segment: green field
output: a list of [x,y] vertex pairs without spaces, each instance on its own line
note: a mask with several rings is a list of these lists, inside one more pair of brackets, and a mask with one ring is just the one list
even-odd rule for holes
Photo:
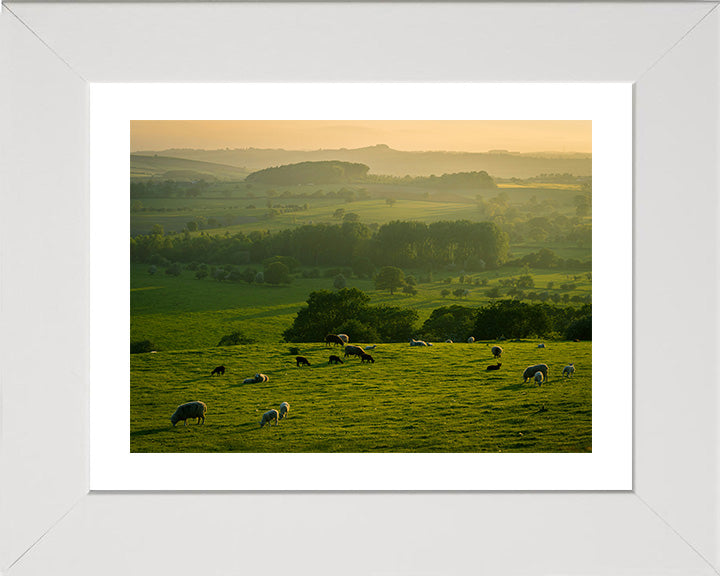
[[[145,235],[132,245],[153,246],[131,265],[131,342],[149,341],[154,352],[131,354],[131,451],[138,452],[583,452],[592,451],[592,342],[558,341],[575,337],[546,330],[547,340],[503,341],[502,368],[490,372],[492,342],[458,343],[433,342],[431,347],[410,347],[407,342],[376,343],[374,364],[361,364],[356,357],[339,366],[328,365],[328,355],[340,353],[321,344],[291,344],[282,338],[313,291],[334,289],[333,280],[341,271],[348,288],[358,288],[369,297],[371,307],[383,304],[417,311],[416,338],[433,310],[453,305],[475,308],[489,304],[499,296],[579,307],[592,300],[590,195],[574,184],[501,185],[497,190],[439,190],[401,182],[324,187],[309,184],[276,187],[242,182],[232,168],[220,180],[196,183],[195,177],[208,167],[164,158],[145,160],[141,158],[133,164],[138,183],[131,204],[131,236]],[[424,268],[402,270],[414,278],[415,294],[377,290],[372,279],[353,276],[353,260],[373,250],[344,251],[328,262],[340,267],[298,268],[288,284],[274,285],[212,279],[212,274],[197,280],[194,270],[200,262],[227,270],[226,253],[185,252],[198,262],[171,262],[164,258],[185,258],[162,247],[201,235],[222,237],[242,233],[247,240],[306,225],[360,221],[369,235],[382,236],[380,226],[396,220],[425,222],[460,221],[490,222],[506,233],[510,253],[499,268],[466,274],[461,269],[484,270],[466,260],[402,260]],[[208,405],[206,424],[171,427],[170,418],[177,405],[199,399]],[[291,405],[290,415],[277,426],[259,428],[261,414],[285,401]],[[540,363],[550,365],[550,381],[539,387],[521,378],[526,366]],[[266,255],[252,257],[249,251],[235,272],[247,268],[262,271]],[[240,331],[248,344],[218,347],[221,337]],[[552,250],[564,263],[532,260],[543,247]],[[296,367],[292,346],[310,359],[311,367]],[[578,370],[572,379],[561,378],[562,368],[572,361]],[[271,377],[267,383],[242,384],[257,372]],[[210,377],[211,370],[222,364],[228,369],[224,376]],[[164,189],[155,181],[170,174],[175,180]],[[513,292],[510,280],[522,277],[524,289]],[[204,238],[191,242],[200,245],[220,241]],[[323,261],[297,257],[305,265]]]
[[[328,365],[328,354],[339,352],[318,344],[300,344],[300,351],[313,365],[297,368],[287,344],[265,344],[132,355],[131,450],[135,452],[587,452],[592,450],[591,379],[591,343],[549,342],[543,350],[534,342],[503,342],[502,369],[489,372],[484,369],[493,362],[488,343],[452,344],[438,343],[430,347],[411,347],[407,344],[379,344],[372,354],[377,362],[363,365],[355,357],[340,365]],[[205,425],[171,426],[170,416],[177,405],[192,400],[202,400],[208,407]],[[539,387],[522,379],[523,368],[534,363],[547,363],[550,369],[548,382]],[[291,405],[289,416],[277,426],[258,427],[263,413],[285,401]],[[271,378],[267,383],[242,384],[243,380],[261,371]],[[574,361],[577,371],[573,378],[561,378],[562,366]],[[225,376],[210,377],[211,369],[222,364],[228,369]]]
[[[148,233],[154,224],[161,224],[166,232],[181,232],[190,220],[215,218],[221,225],[215,228],[205,228],[206,232],[218,234],[263,230],[276,231],[311,223],[342,221],[332,215],[338,208],[357,214],[361,222],[382,224],[391,220],[420,220],[428,223],[440,220],[482,219],[483,213],[477,202],[478,196],[486,200],[506,193],[509,205],[521,208],[533,197],[539,203],[570,216],[573,212],[573,199],[578,193],[577,189],[555,184],[533,187],[506,186],[492,191],[440,191],[422,187],[375,184],[370,183],[348,188],[358,192],[359,198],[352,202],[326,195],[337,190],[305,185],[272,188],[255,184],[250,191],[241,182],[220,182],[212,184],[212,188],[199,197],[153,198],[140,198],[142,209],[132,213],[131,235]],[[306,205],[307,209],[295,212],[281,212],[284,205]],[[270,205],[280,208],[280,214],[269,217]],[[396,200],[392,207],[386,203],[387,197]]]

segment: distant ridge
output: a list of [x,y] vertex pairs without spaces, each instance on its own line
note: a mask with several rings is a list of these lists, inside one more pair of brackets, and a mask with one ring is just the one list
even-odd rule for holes
[[441,151],[399,151],[382,144],[354,149],[325,149],[308,151],[276,149],[261,149],[255,148],[206,150],[184,149],[171,149],[159,151],[137,151],[133,156],[164,156],[233,166],[251,172],[282,165],[311,161],[324,161],[333,160],[365,164],[369,166],[371,174],[384,174],[398,176],[426,176],[460,172],[486,171],[493,177],[507,178],[512,177],[524,178],[551,173],[569,173],[579,176],[590,176],[592,172],[592,155],[588,153],[564,152],[554,152],[518,153],[510,151],[495,150],[485,153]]
[[152,153],[141,155],[131,154],[130,160],[131,178],[137,179],[158,177],[164,179],[181,181],[203,179],[207,181],[214,180],[228,180],[243,181],[249,172],[245,168],[229,165],[178,157],[173,157],[163,154]]

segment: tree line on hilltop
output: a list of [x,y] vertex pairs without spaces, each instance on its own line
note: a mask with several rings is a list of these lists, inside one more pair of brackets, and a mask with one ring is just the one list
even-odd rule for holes
[[543,303],[527,303],[514,300],[499,300],[480,307],[449,306],[435,309],[421,327],[417,327],[418,315],[415,310],[395,306],[381,305],[372,306],[368,295],[356,288],[345,288],[339,291],[319,290],[311,293],[305,306],[300,309],[291,325],[282,335],[287,342],[323,342],[327,333],[348,333],[355,342],[398,342],[419,336],[428,340],[439,341],[450,340],[465,341],[471,336],[481,340],[532,338],[547,338],[576,340],[592,340],[592,308],[589,303],[581,307],[559,306]]

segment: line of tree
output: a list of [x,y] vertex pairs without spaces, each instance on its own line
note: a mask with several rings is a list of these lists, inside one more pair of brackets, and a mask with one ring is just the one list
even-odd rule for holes
[[366,164],[337,161],[319,161],[311,162],[304,162],[267,168],[249,174],[246,178],[246,182],[276,185],[319,184],[327,184],[353,182],[364,179],[370,169]]
[[546,303],[530,303],[505,299],[496,301],[478,308],[466,307],[456,305],[435,309],[421,327],[421,335],[425,338],[433,340],[443,340],[448,338],[462,341],[473,335],[476,339],[489,340],[501,338],[525,338],[548,337],[572,340],[592,340],[592,308],[589,303],[579,307],[554,305]]
[[479,271],[498,267],[506,261],[508,249],[507,235],[495,224],[490,222],[473,222],[461,220],[430,223],[395,221],[380,226],[376,231],[360,222],[347,221],[340,224],[311,224],[272,233],[255,231],[247,235],[240,233],[224,236],[180,234],[165,235],[157,233],[132,237],[130,246],[132,262],[149,263],[158,256],[174,262],[204,262],[208,264],[242,264],[258,263],[275,256],[292,257],[305,266],[343,266],[356,264],[367,269],[384,266],[430,268],[452,264],[458,265],[468,271]]
[[443,341],[447,339],[464,341],[471,336],[481,340],[493,340],[501,338],[549,338],[575,340],[592,340],[592,307],[588,304],[581,307],[559,306],[543,303],[527,303],[514,300],[502,300],[480,307],[448,306],[435,309],[417,331],[418,313],[412,309],[385,305],[371,306],[369,296],[357,288],[344,288],[337,291],[322,290],[311,293],[305,306],[300,309],[291,326],[282,333],[287,342],[322,342],[328,333],[348,333],[355,342],[395,342],[407,340],[418,335],[428,340]]

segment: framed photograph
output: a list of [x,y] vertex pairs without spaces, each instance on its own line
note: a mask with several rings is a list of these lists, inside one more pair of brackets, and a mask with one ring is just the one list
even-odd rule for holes
[[[246,570],[259,570],[284,550],[299,573],[335,573],[360,540],[374,544],[346,570],[354,574],[442,574],[466,564],[458,549],[480,548],[483,567],[493,573],[714,574],[717,568],[716,295],[718,14],[713,3],[606,4],[177,4],[9,4],[2,11],[3,125],[2,286],[3,333],[1,570],[10,574],[93,574],[115,557],[111,573],[234,568],[240,542]],[[568,331],[575,317],[543,330],[487,334],[477,312],[502,305],[597,310],[590,343]],[[342,227],[359,229],[372,271],[364,274],[355,245],[346,266],[328,251],[310,261],[292,230]],[[376,153],[429,151],[483,156],[486,163],[412,170],[352,156],[368,146]],[[318,328],[297,319],[320,295],[367,297],[353,316]],[[459,223],[494,225],[509,249],[494,261],[485,240],[474,253],[455,237]],[[393,252],[391,224],[427,234],[423,250]],[[235,246],[223,256],[178,257],[180,242]],[[542,172],[503,171],[491,160],[515,161],[529,152],[544,159]],[[229,151],[276,150],[264,163],[229,161]],[[390,334],[376,318],[379,309],[411,320]],[[437,222],[449,223],[450,253],[429,235]],[[510,123],[481,149],[462,136],[489,133],[502,122]],[[574,158],[593,162],[590,171],[555,168],[551,161]],[[375,283],[382,267],[403,273],[399,287]],[[179,546],[212,552],[174,559]],[[506,537],[519,532],[525,545],[519,556]],[[323,181],[321,162],[331,162],[335,180]],[[584,129],[585,145],[569,136],[572,124]],[[338,180],[346,162],[363,173]],[[344,355],[355,344],[373,361]],[[181,405],[207,399],[201,415]],[[466,328],[454,330],[468,308],[474,314]],[[506,139],[524,122],[525,141]],[[313,150],[335,151],[332,158],[306,157]],[[304,551],[320,537],[323,555]],[[592,251],[582,242],[583,224],[591,235]],[[540,255],[556,258],[546,269],[537,264]],[[499,393],[511,401],[499,418]],[[199,158],[198,150],[215,150],[217,158]],[[341,347],[326,337],[350,335]],[[377,41],[368,43],[361,31],[371,29]],[[531,133],[549,145],[529,145]],[[224,126],[235,136],[217,141]],[[455,129],[444,141],[442,124]],[[292,248],[276,248],[286,235]]]
[[[91,417],[91,489],[401,489],[631,489],[631,257],[623,248],[631,243],[631,85],[297,85],[149,86],[104,84],[91,91],[91,221],[104,223],[91,233],[91,332],[96,335],[90,362],[106,376],[91,377]],[[179,133],[189,143],[219,136],[225,144],[242,141],[259,145],[199,151],[227,157],[226,162],[192,160],[194,145],[148,150],[146,142],[167,142]],[[237,471],[248,468],[285,468],[292,461],[296,471],[291,477],[245,477]],[[212,120],[177,120],[200,116],[207,101],[214,101]],[[184,410],[198,410],[194,421],[207,427],[188,430]],[[593,375],[613,383],[594,390]],[[200,457],[204,474],[187,472]],[[606,370],[611,366],[628,376],[612,379]],[[593,298],[601,313],[592,326]],[[514,141],[521,151],[497,150]],[[221,166],[244,174],[211,172]],[[131,309],[121,307],[129,287]],[[121,342],[130,343],[130,366]],[[214,424],[210,404],[222,415]],[[293,137],[307,150],[292,150]],[[276,142],[262,149],[262,138]]]

